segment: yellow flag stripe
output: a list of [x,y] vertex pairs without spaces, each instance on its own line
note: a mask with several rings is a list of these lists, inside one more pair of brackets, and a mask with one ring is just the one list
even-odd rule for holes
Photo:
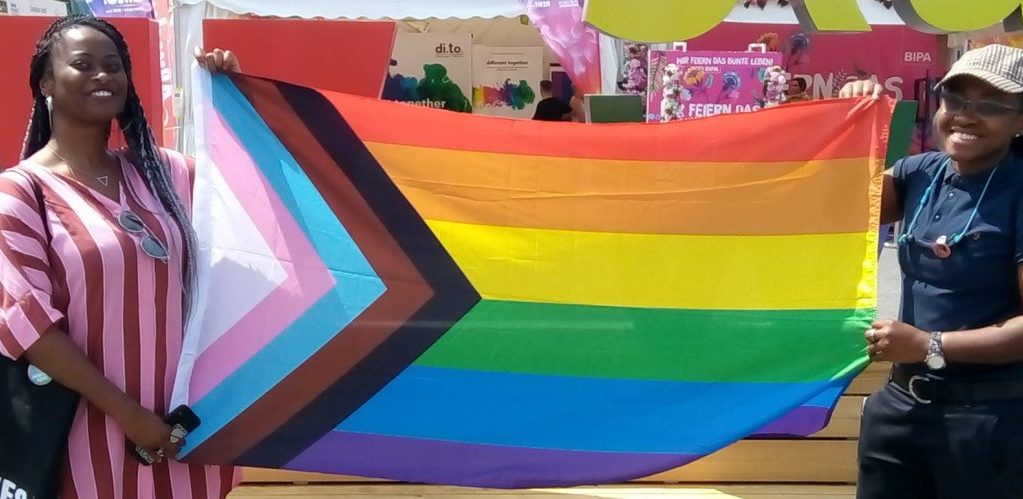
[[492,226],[432,220],[426,221],[479,293],[486,299],[607,306],[733,310],[870,308],[876,306],[875,277],[877,235],[869,233],[781,236],[704,236],[606,233]]

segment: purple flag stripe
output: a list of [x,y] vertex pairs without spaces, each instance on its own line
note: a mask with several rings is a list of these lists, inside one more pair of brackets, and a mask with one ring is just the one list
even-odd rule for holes
[[692,454],[659,454],[575,451],[498,446],[332,431],[286,465],[287,469],[317,472],[330,472],[341,469],[351,474],[411,482],[436,483],[466,486],[481,486],[501,488],[572,485],[583,483],[615,483],[650,475],[689,463],[703,456]]
[[827,407],[801,406],[779,419],[772,422],[754,433],[752,437],[764,437],[768,438],[777,437],[808,436],[821,430],[828,425],[833,410]]

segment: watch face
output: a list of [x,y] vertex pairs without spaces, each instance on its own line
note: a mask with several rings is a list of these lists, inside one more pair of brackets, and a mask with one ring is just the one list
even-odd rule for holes
[[940,369],[944,368],[946,364],[944,357],[939,355],[935,355],[931,356],[928,356],[925,362],[928,367],[933,370]]

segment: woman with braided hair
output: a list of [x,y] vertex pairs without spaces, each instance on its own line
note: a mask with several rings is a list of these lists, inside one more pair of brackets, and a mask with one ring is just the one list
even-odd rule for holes
[[[56,381],[81,395],[69,436],[67,456],[61,473],[60,497],[81,499],[224,498],[236,482],[234,468],[184,464],[173,460],[183,443],[164,422],[180,351],[194,273],[192,256],[195,240],[189,220],[190,174],[185,158],[174,152],[157,148],[131,79],[131,63],[125,39],[110,23],[87,15],[60,18],[42,35],[31,63],[30,84],[35,101],[20,164],[0,174],[0,352],[11,359],[25,358],[43,373],[38,379]],[[238,71],[237,60],[227,51],[196,56],[211,70]],[[122,133],[126,149],[107,149],[113,122]],[[139,447],[157,459],[153,466],[143,466],[126,446]]]

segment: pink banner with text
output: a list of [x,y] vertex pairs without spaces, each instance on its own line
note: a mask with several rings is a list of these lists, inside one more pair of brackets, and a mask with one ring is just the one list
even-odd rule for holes
[[651,86],[647,98],[647,122],[665,122],[724,114],[752,112],[763,107],[763,86],[764,74],[768,67],[780,64],[782,55],[774,53],[703,51],[652,50],[649,56]]
[[768,51],[779,51],[784,55],[783,66],[795,76],[807,80],[809,95],[816,99],[836,96],[844,83],[864,76],[874,77],[898,99],[915,99],[914,83],[921,78],[941,76],[946,69],[945,53],[940,37],[915,31],[905,26],[874,25],[871,32],[848,34],[803,34],[798,25],[769,24],[724,23],[711,31],[688,42],[688,50],[745,50],[750,43],[766,43]]

